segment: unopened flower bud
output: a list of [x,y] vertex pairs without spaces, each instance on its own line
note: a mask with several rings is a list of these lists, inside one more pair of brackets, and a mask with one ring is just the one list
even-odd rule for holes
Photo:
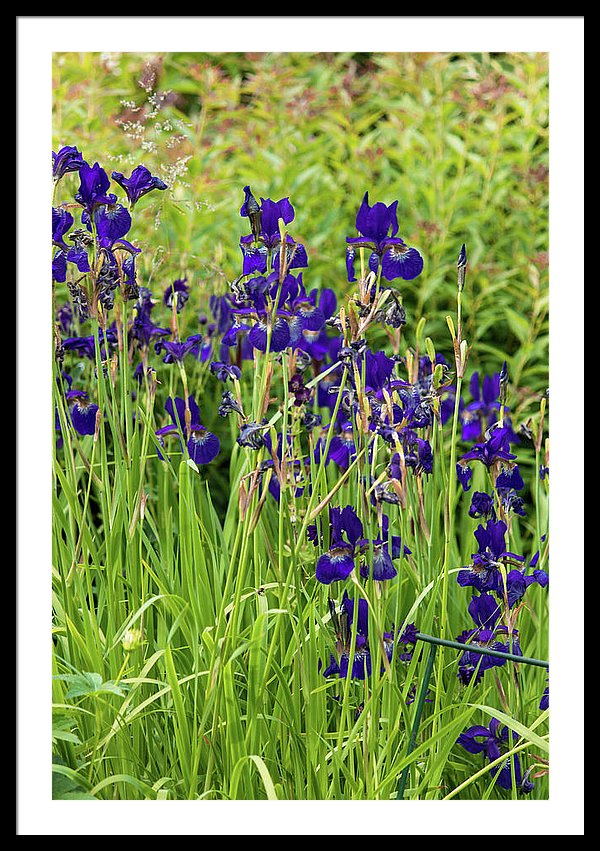
[[500,389],[500,402],[503,407],[506,403],[506,400],[508,384],[508,369],[506,360],[505,360],[501,369],[499,377]]
[[426,323],[426,317],[421,317],[418,322],[416,327],[415,334],[415,338],[417,346],[419,347],[422,336],[424,328]]
[[467,262],[466,246],[463,244],[457,261],[458,277],[458,291],[462,292],[465,283]]
[[444,378],[444,364],[438,363],[435,367],[432,380],[434,389],[438,390]]
[[124,651],[129,653],[139,648],[143,642],[143,633],[142,629],[133,627],[125,631],[121,640],[121,643]]
[[453,341],[456,337],[456,334],[454,324],[451,316],[447,314],[446,319],[446,321],[451,334]]
[[245,200],[240,211],[240,214],[249,218],[254,239],[257,241],[261,233],[262,227],[262,210],[251,191],[249,186],[244,186]]
[[435,363],[436,359],[435,347],[430,337],[425,338],[425,347],[428,355],[432,363]]

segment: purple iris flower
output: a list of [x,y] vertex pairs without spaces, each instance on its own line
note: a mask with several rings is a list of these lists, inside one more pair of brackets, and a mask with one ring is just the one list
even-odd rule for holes
[[498,622],[501,612],[499,604],[495,598],[490,594],[483,592],[472,596],[468,609],[470,615],[474,623],[478,629],[493,630]]
[[185,341],[171,341],[159,340],[154,346],[156,354],[161,354],[164,350],[166,353],[163,359],[163,363],[182,363],[186,356],[190,355],[196,359],[199,357],[202,338],[202,334],[190,335]]
[[[484,376],[481,381],[477,371],[472,374],[469,387],[473,401],[461,408],[462,436],[463,441],[481,440],[481,435],[496,422],[501,405],[499,400],[501,385],[501,373],[495,373],[491,376]],[[510,408],[505,407],[504,426],[509,434],[511,443],[520,442],[519,438],[512,429],[510,419],[506,415]]]
[[[280,352],[286,349],[290,342],[290,330],[288,324],[283,317],[278,317],[272,322],[271,327],[270,350],[273,352]],[[268,331],[268,321],[265,314],[255,322],[250,329],[248,335],[248,340],[255,349],[264,353],[267,349]]]
[[68,247],[64,241],[63,237],[73,224],[74,220],[73,215],[63,207],[53,208],[52,209],[52,240],[54,244],[68,251]]
[[207,464],[216,458],[220,451],[220,442],[217,436],[207,430],[200,422],[200,411],[194,398],[192,394],[188,398],[188,406],[190,417],[189,429],[186,425],[186,411],[185,400],[178,397],[174,399],[170,396],[165,404],[165,408],[171,417],[172,423],[157,430],[156,434],[161,444],[165,435],[174,434],[187,436],[186,444],[190,459],[198,465]]
[[174,305],[177,313],[179,314],[189,298],[189,289],[186,278],[175,280],[173,283],[168,285],[165,290],[163,296],[163,303],[167,308],[172,309]]
[[490,376],[484,376],[481,383],[479,374],[476,370],[471,377],[469,388],[473,401],[465,406],[462,412],[462,439],[465,441],[478,440],[486,429],[496,421],[500,405],[498,399],[500,391],[500,377],[498,372]]
[[168,188],[166,184],[158,178],[152,175],[150,171],[143,165],[138,165],[132,172],[129,178],[125,178],[123,174],[116,171],[112,172],[112,179],[120,185],[125,191],[129,200],[130,208],[133,208],[139,199],[154,189],[165,190]]
[[349,281],[355,280],[354,273],[355,249],[361,247],[370,248],[372,253],[369,259],[369,268],[375,272],[381,262],[382,276],[389,281],[399,278],[406,280],[412,280],[420,274],[423,268],[423,260],[419,252],[414,248],[409,248],[401,238],[396,236],[398,231],[397,210],[398,201],[393,202],[389,207],[379,201],[371,207],[368,200],[368,192],[366,192],[356,217],[356,228],[360,235],[359,237],[347,237],[347,269]]
[[381,539],[385,542],[389,542],[391,549],[391,556],[393,560],[399,558],[403,555],[411,555],[412,551],[405,545],[403,545],[401,537],[393,535],[389,537],[389,517],[384,514],[381,520]]
[[66,281],[67,261],[75,263],[80,272],[85,273],[90,271],[89,261],[85,245],[85,241],[82,237],[83,231],[74,231],[69,238],[75,243],[70,248],[64,241],[64,236],[71,226],[74,220],[72,215],[62,207],[52,209],[52,242],[58,249],[54,256],[52,266],[52,275],[55,281],[62,283]]
[[[502,752],[506,750],[510,737],[514,743],[517,737],[515,733],[505,726],[503,728],[497,719],[492,718],[489,727],[478,725],[471,726],[458,737],[457,743],[470,753],[475,754],[483,753],[489,762],[493,762],[500,758]],[[512,789],[511,757],[491,769],[492,774],[496,779],[496,783],[501,787],[507,790]],[[526,794],[532,791],[533,785],[527,776],[523,776],[518,754],[512,756],[516,787],[521,793]]]
[[[81,357],[86,357],[91,360],[95,360],[95,339],[93,335],[87,336],[66,338],[62,341],[62,345],[65,350],[74,351]],[[118,341],[118,336],[115,327],[106,328],[106,332],[99,328],[99,335],[100,353],[102,360],[107,360]]]
[[[172,420],[172,424],[179,428],[185,435],[186,427],[186,420],[185,413],[186,411],[185,400],[179,397],[168,397],[165,403],[165,409]],[[200,410],[193,394],[188,395],[188,406],[190,413],[190,422],[200,422]]]
[[370,577],[376,581],[385,581],[393,578],[398,574],[392,560],[399,558],[403,555],[411,555],[411,550],[403,544],[400,536],[389,536],[389,519],[388,515],[382,515],[380,534],[373,542],[373,556],[371,564],[367,564],[366,560],[370,551],[369,540],[364,538],[357,543],[365,559],[360,569],[361,576],[366,579]]
[[52,260],[52,279],[58,283],[63,283],[66,281],[67,267],[67,260],[65,252],[59,249],[55,254]]
[[540,700],[539,709],[543,711],[549,708],[549,685],[547,685],[544,691]]
[[[268,256],[272,255],[273,269],[278,270],[281,239],[279,224],[280,217],[286,225],[293,221],[295,214],[294,209],[287,197],[277,201],[261,198],[261,203],[257,211],[257,203],[248,186],[244,188],[245,199],[240,211],[240,215],[250,218],[253,234],[241,237],[240,246],[243,256],[243,274],[248,275],[255,271],[263,273],[267,270]],[[288,269],[303,268],[309,265],[306,250],[302,244],[296,243],[288,233],[286,234]]]
[[217,325],[218,334],[223,334],[230,326],[232,319],[231,305],[227,295],[217,296],[211,294],[209,301],[209,307],[213,317]]
[[401,635],[397,639],[396,643],[401,648],[396,657],[401,661],[409,662],[412,660],[415,646],[417,641],[417,634],[418,630],[415,623],[410,623],[405,628]]
[[334,410],[342,372],[341,368],[336,368],[330,372],[318,382],[316,389],[317,399],[317,404],[319,408],[328,408],[332,414]]
[[60,327],[63,334],[67,334],[70,333],[73,327],[73,310],[70,303],[66,302],[57,310],[56,319]]
[[[332,338],[327,332],[326,326],[316,333],[308,331],[304,332],[304,339],[300,342],[298,351],[304,352],[308,360],[307,366],[312,362],[317,366],[327,361],[333,363],[337,361],[337,351],[340,347],[340,338]],[[336,379],[339,383],[339,372],[336,370],[329,375],[324,381],[334,382]],[[329,407],[331,400],[327,398],[323,405],[325,407]],[[319,306],[323,309],[320,301]]]
[[[342,470],[346,470],[356,455],[357,451],[354,439],[354,434],[352,425],[349,421],[345,421],[342,425],[339,434],[334,435],[330,442],[328,455],[326,462],[327,464],[331,460],[335,462]],[[321,438],[324,445],[326,441],[325,433]]]
[[[230,347],[242,345],[247,336],[247,332],[249,332],[252,326],[244,322],[240,322],[236,317],[226,332],[223,336],[222,341],[223,345]],[[241,341],[237,337],[241,335]]]
[[[304,245],[296,242],[288,233],[286,237],[285,264],[287,270],[300,269],[308,267],[308,257],[306,249]],[[280,262],[280,250],[275,250],[273,256],[273,269],[279,274]]]
[[151,314],[155,304],[150,290],[145,287],[139,287],[138,300],[134,307],[132,323],[129,329],[129,335],[137,344],[139,348],[147,349],[155,336],[159,337],[170,336],[171,330],[157,326],[151,319]]
[[535,568],[531,574],[525,574],[525,568],[511,570],[507,575],[506,582],[506,591],[508,603],[510,607],[514,606],[524,595],[528,587],[533,584],[537,584],[541,587],[547,587],[549,580],[549,575],[543,570]]
[[52,151],[52,174],[55,181],[59,180],[68,172],[79,171],[85,163],[81,154],[75,146],[64,146],[56,153]]
[[155,337],[163,337],[167,336],[171,333],[170,329],[157,326],[151,319],[149,312],[138,310],[134,315],[129,331],[130,338],[136,341],[139,347],[144,348],[148,348]]
[[[431,474],[433,470],[433,453],[429,441],[415,435],[406,429],[402,436],[402,441],[405,446],[405,461],[408,467],[412,466],[416,474],[426,473]],[[414,464],[412,460],[414,457]]]
[[219,361],[214,361],[210,363],[209,370],[220,381],[225,382],[229,379],[236,380],[241,377],[241,371],[238,366]]
[[91,167],[85,161],[79,169],[80,183],[79,189],[74,199],[86,210],[89,215],[93,215],[94,211],[101,205],[112,205],[116,203],[117,197],[113,193],[107,194],[110,184],[109,179],[105,172],[97,162]]
[[[519,635],[517,630],[513,630],[509,639],[507,627],[497,623],[501,614],[499,602],[490,594],[483,593],[473,596],[468,608],[470,614],[476,626],[472,629],[463,631],[457,638],[460,643],[503,652],[510,652],[516,655],[522,655],[519,643]],[[507,660],[484,653],[474,652],[466,649],[459,659],[458,668],[458,676],[461,682],[466,685],[475,677],[475,684],[480,682],[486,670],[504,665]]]
[[[366,579],[370,577],[376,581],[384,581],[392,579],[397,575],[397,571],[393,564],[392,557],[390,554],[388,542],[381,539],[377,539],[373,541],[373,556],[372,565],[362,564],[360,570],[361,576]],[[365,550],[365,555],[368,550],[368,541]]]
[[78,433],[82,435],[94,435],[96,426],[96,415],[99,409],[98,406],[90,401],[87,392],[82,390],[68,390],[66,394],[67,403],[70,413],[73,426]]
[[484,528],[480,523],[474,533],[479,545],[478,552],[473,554],[473,561],[470,566],[458,572],[457,577],[458,584],[464,587],[471,586],[482,592],[491,591],[502,594],[502,577],[500,569],[502,564],[524,561],[524,557],[507,551],[505,542],[506,524],[502,521],[489,520]]
[[495,484],[496,489],[511,489],[516,491],[524,489],[524,482],[517,464],[504,466],[498,476],[496,477]]
[[355,565],[355,559],[356,545],[363,535],[363,526],[354,509],[350,505],[342,508],[329,507],[330,541],[330,549],[318,559],[316,567],[316,577],[319,582],[329,585],[334,581],[346,579],[352,571]]
[[[266,352],[269,322],[271,325],[270,350],[274,352],[282,351],[288,347],[296,348],[304,346],[304,332],[318,332],[325,324],[325,316],[317,303],[318,293],[316,289],[307,294],[302,281],[302,272],[297,277],[289,273],[280,285],[277,273],[273,272],[268,278],[258,276],[249,280],[245,286],[245,301],[240,304],[236,299],[230,309],[236,318],[236,324],[230,328],[223,338],[223,342],[231,346],[236,342],[238,333],[248,330],[248,341],[256,350]],[[251,326],[239,321],[239,317],[253,322]]]
[[429,441],[418,436],[412,429],[404,428],[399,435],[403,448],[404,464],[401,463],[400,453],[394,453],[391,458],[389,469],[391,478],[402,482],[403,468],[412,469],[415,475],[421,475],[422,473],[431,474],[433,469],[433,454]]
[[[123,248],[134,254],[139,254],[141,250],[135,247],[128,241],[122,238],[130,231],[132,221],[130,213],[123,205],[115,203],[110,205],[98,207],[94,212],[93,216],[99,248],[112,251],[118,248]],[[85,210],[82,214],[82,223],[86,225],[87,231],[92,232],[91,216]]]
[[74,263],[77,267],[78,271],[85,274],[91,270],[89,263],[88,253],[86,247],[86,241],[84,237],[74,232],[69,238],[74,242],[74,245],[69,249],[66,257],[67,261]]
[[470,481],[472,477],[473,473],[468,465],[457,462],[456,465],[456,471],[458,480],[462,487],[464,492],[467,492],[470,488]]
[[[333,601],[329,600],[330,613],[336,636],[336,656],[331,653],[329,666],[322,673],[326,677],[337,675],[344,678],[349,675],[354,679],[363,680],[372,674],[372,661],[368,631],[368,602],[360,597],[356,604],[344,590],[340,611],[338,612]],[[383,632],[382,642],[388,661],[392,659],[395,641],[393,632]],[[414,640],[414,627],[412,623],[399,638],[397,643],[404,644]],[[353,628],[356,632],[354,657],[350,668],[350,652]]]
[[525,517],[526,513],[524,506],[523,499],[519,497],[515,490],[511,488],[500,488],[496,488],[499,497],[500,503],[505,514],[509,514],[511,512],[514,514]]
[[[362,353],[357,360],[358,371],[362,374],[362,363],[364,359],[365,387],[367,391],[379,391],[388,386],[396,365],[396,361],[388,356],[382,351],[373,352],[369,349],[365,349],[364,356]],[[354,378],[353,372],[349,375]]]
[[[286,225],[294,221],[295,213],[294,209],[287,196],[279,201],[274,201],[270,199],[265,199],[261,197],[261,229],[259,237],[269,251],[279,246],[280,242],[279,219],[281,218]],[[245,203],[242,208],[247,210],[247,204]]]
[[[347,677],[350,667],[350,655],[353,621],[355,612],[354,601],[344,592],[340,612],[337,614],[333,601],[329,601],[330,611],[336,634],[336,650],[340,661],[331,653],[330,664],[322,674],[326,677],[336,675],[343,677]],[[368,604],[362,597],[358,602],[356,618],[356,627],[355,650],[350,674],[352,678],[363,680],[372,673],[371,656],[368,641]]]
[[299,372],[296,372],[290,379],[288,383],[288,391],[294,398],[294,406],[299,407],[310,402],[312,395],[312,391],[305,386],[303,375]]
[[[326,317],[321,307],[321,296],[315,287],[308,294],[304,286],[301,272],[296,276],[287,274],[281,286],[279,302],[283,307],[281,315],[286,316],[290,329],[290,341],[293,347],[303,342],[303,332],[317,333],[324,327]],[[272,300],[276,299],[279,286],[275,272],[267,279],[272,282],[270,295]]]
[[190,437],[187,444],[187,448],[191,459],[198,465],[207,464],[216,458],[220,451],[220,442],[217,436],[207,430],[204,426],[199,423],[192,423],[190,430]]
[[512,431],[505,426],[502,427],[498,426],[486,432],[484,443],[475,444],[472,449],[463,455],[461,459],[462,462],[473,460],[481,461],[488,468],[497,461],[513,461],[517,456],[510,452],[510,436]]
[[484,492],[473,492],[471,500],[471,504],[468,512],[470,517],[475,518],[483,517],[488,518],[495,518],[493,497]]
[[244,275],[249,275],[255,272],[263,273],[267,271],[269,251],[266,246],[262,245],[249,244],[243,240],[252,239],[252,237],[242,237],[240,244],[243,257],[243,265],[242,270]]

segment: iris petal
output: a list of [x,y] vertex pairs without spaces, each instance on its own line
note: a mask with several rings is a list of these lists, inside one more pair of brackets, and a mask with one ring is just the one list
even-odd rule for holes
[[197,464],[207,464],[216,458],[220,451],[220,441],[216,436],[201,426],[192,427],[191,436],[187,445],[190,458]]
[[334,581],[346,579],[352,571],[354,567],[354,560],[351,548],[347,547],[337,547],[321,555],[317,563],[316,570],[316,577],[319,582],[328,585]]

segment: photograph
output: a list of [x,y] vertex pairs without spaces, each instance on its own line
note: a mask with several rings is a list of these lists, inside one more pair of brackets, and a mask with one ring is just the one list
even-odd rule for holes
[[[289,41],[278,34],[320,25],[320,18],[97,18],[101,30],[121,37],[76,41],[69,23],[86,30],[85,18],[19,18],[17,26],[57,24],[57,37],[47,41],[42,121],[33,144],[44,152],[34,202],[41,215],[30,224],[19,270],[30,283],[17,289],[21,346],[40,346],[19,364],[20,423],[36,435],[37,479],[18,486],[24,506],[43,499],[39,532],[19,548],[43,546],[35,565],[17,563],[17,599],[40,634],[37,692],[19,697],[19,707],[44,722],[38,764],[18,766],[23,790],[38,773],[54,814],[52,832],[150,832],[148,810],[166,833],[505,833],[514,811],[525,832],[582,833],[580,806],[554,827],[536,822],[580,774],[549,767],[578,723],[562,701],[561,685],[582,691],[562,638],[579,614],[568,603],[583,558],[564,559],[579,542],[560,475],[572,459],[574,408],[560,396],[578,355],[551,354],[551,336],[563,354],[581,303],[578,265],[564,278],[576,246],[551,226],[551,204],[565,179],[556,166],[561,143],[550,95],[559,88],[551,43],[484,38],[494,19],[480,18],[480,41],[451,36],[474,18],[349,18],[322,18],[323,25],[347,27],[354,37]],[[397,28],[407,38],[360,39],[361,22]],[[581,37],[584,18],[537,18],[557,39],[562,24]],[[116,803],[137,802],[130,829],[102,814]],[[410,41],[411,26],[430,21],[451,37]],[[189,22],[203,38],[168,38],[168,25]],[[557,676],[559,709],[550,726],[550,665]],[[569,308],[551,303],[551,282],[572,293]],[[72,814],[89,813],[94,825],[57,827]],[[576,480],[566,485],[568,503],[583,502]],[[151,26],[148,47],[135,34],[137,21]],[[206,31],[233,29],[231,47]],[[42,387],[31,424],[32,380]],[[23,832],[43,832],[30,811]],[[220,826],[201,825],[216,806]],[[28,431],[20,440],[31,464],[31,445]],[[43,237],[51,204],[52,238]],[[188,823],[173,828],[182,807]],[[35,124],[26,99],[24,121]]]

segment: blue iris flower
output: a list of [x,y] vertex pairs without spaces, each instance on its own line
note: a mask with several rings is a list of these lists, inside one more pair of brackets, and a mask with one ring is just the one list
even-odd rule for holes
[[423,271],[423,259],[417,249],[407,246],[403,239],[396,236],[398,231],[397,208],[397,200],[387,207],[384,203],[378,202],[371,206],[368,199],[368,193],[366,191],[356,217],[356,229],[360,235],[356,237],[347,237],[347,255],[346,262],[349,281],[354,281],[354,263],[356,249],[361,247],[370,248],[369,269],[376,272],[381,264],[382,277],[389,281],[399,278],[406,280],[413,280]]
[[[509,735],[513,746],[518,738],[516,733],[501,725],[497,719],[492,718],[488,727],[477,725],[471,726],[458,737],[457,743],[470,753],[475,754],[483,753],[489,762],[493,762],[500,758],[503,752],[510,748]],[[499,786],[507,790],[511,790],[513,773],[511,769],[511,757],[495,766],[491,772]],[[514,769],[515,784],[520,793],[527,794],[533,790],[533,784],[528,778],[528,773],[523,776],[519,756],[516,754],[512,757]]]
[[357,543],[363,537],[363,525],[352,506],[347,506],[343,508],[329,507],[330,538],[330,549],[318,559],[316,567],[316,577],[319,582],[329,585],[334,581],[346,579],[355,567],[355,559]]
[[177,435],[183,437],[190,459],[198,465],[207,464],[214,460],[220,452],[220,442],[217,436],[210,432],[200,422],[200,411],[193,395],[189,395],[187,409],[189,413],[186,417],[186,406],[185,399],[169,397],[164,407],[171,419],[171,423],[159,429],[155,433],[161,445],[164,445],[164,436],[169,435]]
[[166,190],[168,187],[163,181],[152,175],[150,171],[143,165],[138,165],[132,172],[128,179],[122,173],[115,171],[112,174],[112,179],[124,189],[127,195],[131,210],[140,198],[153,190]]
[[507,526],[504,521],[489,520],[484,528],[480,523],[474,534],[479,546],[478,551],[472,555],[472,564],[457,573],[457,583],[463,587],[472,586],[481,592],[492,591],[498,593],[502,593],[502,576],[500,568],[504,565],[524,561],[524,557],[507,551],[505,537]]

